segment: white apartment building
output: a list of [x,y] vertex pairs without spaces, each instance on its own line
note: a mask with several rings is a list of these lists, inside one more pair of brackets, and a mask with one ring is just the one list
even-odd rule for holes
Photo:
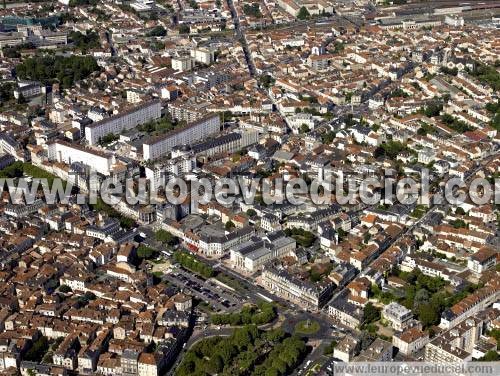
[[374,342],[365,350],[361,352],[359,358],[365,361],[378,362],[390,362],[393,358],[393,347],[391,343],[380,338],[376,338]]
[[195,61],[203,64],[208,65],[212,64],[215,60],[215,50],[205,47],[201,47],[195,49],[191,51],[191,57],[193,57]]
[[163,85],[160,90],[161,98],[169,100],[174,100],[178,97],[179,91],[177,87],[173,85]]
[[143,146],[143,158],[145,161],[157,159],[169,153],[175,146],[189,144],[207,137],[220,131],[220,120],[219,115],[211,115],[189,124],[184,127],[175,129],[167,134],[145,142]]
[[357,329],[363,322],[364,318],[364,313],[362,307],[359,306],[352,303],[348,300],[349,290],[344,290],[341,294],[328,305],[328,315],[338,322],[349,327],[353,329]]
[[0,371],[6,370],[11,367],[17,368],[19,364],[21,349],[18,348],[16,341],[12,341],[6,340],[5,343],[0,346]]
[[195,65],[195,60],[193,57],[189,56],[183,56],[181,57],[174,57],[171,59],[172,69],[182,72],[186,71],[190,71]]
[[41,87],[43,86],[38,82],[34,81],[19,81],[18,84],[18,88],[14,89],[13,93],[15,98],[18,99],[22,96],[26,98],[37,96],[41,94],[45,91],[45,87]]
[[451,329],[441,334],[430,342],[425,347],[425,361],[438,362],[462,362],[472,360],[472,353],[475,345],[479,340],[484,329],[484,323],[482,319],[476,317],[469,318]]
[[271,214],[266,214],[261,218],[260,227],[263,229],[267,232],[273,232],[279,230],[281,230],[282,227],[279,221],[279,218]]
[[127,101],[130,103],[139,103],[142,101],[142,97],[143,93],[141,91],[133,89],[129,89],[128,91],[127,89]]
[[206,116],[208,104],[207,102],[195,103],[186,103],[179,101],[175,101],[167,105],[168,111],[172,118],[179,121],[183,120],[187,122],[187,123],[191,123],[201,119]]
[[296,16],[297,16],[299,12],[301,7],[294,1],[281,0],[277,0],[277,4],[282,8],[288,13],[295,17]]
[[24,205],[14,204],[9,204],[5,207],[4,214],[11,216],[15,218],[22,218],[38,211],[42,207],[44,206],[44,201],[40,199],[36,199],[33,203]]
[[464,350],[460,348],[454,346],[450,346],[446,344],[436,343],[434,341],[427,344],[425,348],[425,360],[430,362],[449,363],[460,363],[472,360],[472,355]]
[[19,148],[19,144],[17,142],[13,137],[6,133],[1,133],[0,136],[0,152],[14,156],[16,156],[16,153]]
[[64,163],[70,165],[75,162],[79,162],[89,167],[96,172],[100,173],[107,176],[110,175],[111,167],[115,163],[114,156],[111,154],[87,148],[82,147],[76,144],[71,144],[58,140],[48,145],[48,159],[51,161],[56,161],[60,163]]
[[108,117],[109,117],[108,113],[103,109],[99,107],[93,107],[89,109],[87,113],[87,117],[89,118],[94,122],[98,122],[103,120]]
[[138,362],[138,375],[141,376],[156,376],[160,373],[158,373],[158,368],[156,364],[150,364]]
[[391,302],[391,303],[385,306],[382,311],[382,318],[388,321],[393,329],[400,331],[404,329],[413,316],[411,311],[405,307],[395,302]]
[[82,278],[77,276],[65,276],[60,278],[60,284],[69,286],[72,290],[81,291],[86,291],[86,283],[88,282],[86,278]]
[[497,253],[493,248],[485,247],[470,256],[469,257],[467,263],[467,267],[475,273],[480,274],[496,265]]
[[146,167],[145,172],[146,178],[149,180],[151,189],[156,190],[161,187],[165,187],[170,177],[182,177],[193,170],[196,165],[196,157],[192,154],[185,154],[176,158],[170,159],[164,163],[157,164],[153,167]]
[[188,149],[193,152],[196,156],[200,155],[205,156],[212,156],[216,154],[229,153],[233,153],[243,148],[258,142],[259,137],[258,132],[250,130],[251,131],[242,131],[225,134],[205,141],[201,141],[191,145],[188,147],[182,145],[178,151],[176,147],[172,152],[172,158],[179,154],[187,152],[184,150]]
[[131,129],[141,124],[161,118],[161,102],[158,100],[154,100],[133,108],[125,112],[105,119],[96,123],[88,125],[85,130],[85,137],[89,145],[94,145],[98,143],[101,138],[109,134],[120,134],[122,131]]
[[410,254],[405,257],[401,264],[401,271],[411,271],[417,268],[424,274],[433,277],[438,277],[442,278],[447,281],[450,281],[453,273],[444,266],[435,262],[428,261],[415,255]]

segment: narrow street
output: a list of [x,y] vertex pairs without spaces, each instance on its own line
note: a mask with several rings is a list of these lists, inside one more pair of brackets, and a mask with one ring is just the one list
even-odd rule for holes
[[227,0],[228,5],[230,9],[234,24],[235,28],[235,38],[241,43],[243,51],[245,55],[245,59],[247,63],[248,69],[251,76],[254,76],[256,73],[255,67],[253,62],[251,56],[246,39],[245,35],[243,31],[240,26],[239,19],[236,9],[232,0]]

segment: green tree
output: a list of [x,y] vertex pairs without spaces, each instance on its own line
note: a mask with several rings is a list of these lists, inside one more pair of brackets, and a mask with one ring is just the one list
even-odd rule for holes
[[178,241],[178,239],[169,232],[165,230],[161,229],[155,233],[155,239],[158,241],[168,245],[175,245]]
[[364,318],[363,320],[365,324],[369,324],[376,321],[380,319],[380,309],[376,307],[370,302],[369,302],[365,305],[364,310]]
[[243,7],[243,11],[245,15],[250,16],[257,18],[261,18],[263,16],[262,15],[259,4],[257,3],[254,3],[250,4],[244,4]]
[[426,289],[422,288],[417,291],[414,297],[414,301],[413,306],[414,306],[414,310],[418,310],[419,306],[423,304],[428,304],[429,302],[430,297],[428,292]]
[[333,352],[337,344],[338,343],[334,340],[333,339],[327,347],[325,347],[324,352],[323,350],[324,355],[331,355]]
[[89,31],[85,34],[78,31],[71,31],[68,36],[73,43],[73,45],[83,53],[87,53],[88,50],[94,49],[100,47],[100,41],[98,33],[94,31]]
[[302,134],[309,132],[310,129],[307,124],[302,124],[300,127],[299,132]]
[[275,80],[268,74],[266,74],[261,76],[260,75],[259,81],[261,86],[266,89],[270,87],[274,84]]
[[8,82],[7,83],[1,84],[0,85],[0,103],[2,102],[6,102],[14,99],[14,95],[13,92],[15,87],[14,83]]
[[157,255],[157,251],[155,249],[142,245],[140,245],[137,250],[137,257],[141,259],[149,259],[153,258]]
[[190,33],[190,29],[189,25],[183,24],[182,23],[179,27],[179,33],[182,34],[188,34]]
[[304,6],[302,6],[299,11],[297,15],[297,18],[301,20],[305,20],[310,18],[310,14],[306,7]]
[[110,133],[104,136],[99,139],[98,143],[100,146],[104,146],[108,145],[113,142],[119,139],[119,135],[113,134],[114,133]]
[[49,344],[47,339],[45,336],[41,336],[33,343],[32,347],[28,350],[24,356],[24,359],[30,361],[36,362],[40,362],[45,354],[49,348]]
[[220,355],[216,354],[212,356],[211,356],[207,362],[205,363],[206,367],[205,369],[208,374],[217,374],[222,372],[224,367],[224,363],[222,358]]
[[21,93],[19,93],[19,95],[17,99],[17,103],[19,104],[23,104],[27,103],[27,101],[23,94]]
[[65,89],[72,86],[74,82],[86,78],[94,72],[100,70],[95,59],[91,56],[80,56],[74,55],[69,57],[57,55],[58,56],[39,56],[27,59],[16,66],[15,70],[18,77],[24,79],[40,81],[46,83],[51,83],[55,81],[59,81]]
[[167,31],[163,26],[159,25],[155,27],[147,33],[147,36],[152,37],[160,37],[165,36],[167,35]]
[[336,132],[330,131],[325,133],[321,136],[322,140],[322,143],[325,144],[330,144],[334,140],[336,136]]
[[437,324],[439,321],[439,316],[435,308],[430,304],[423,304],[419,306],[418,311],[418,317],[420,321],[424,327],[428,327]]
[[240,350],[245,349],[252,344],[253,339],[246,327],[236,329],[233,335],[233,339],[234,341],[237,345]]
[[395,141],[390,141],[386,143],[384,143],[375,149],[374,156],[376,158],[383,157],[381,156],[386,156],[391,159],[395,159],[397,155],[401,152],[406,149],[405,145],[399,142]]
[[485,361],[498,361],[500,360],[500,356],[497,351],[491,350],[490,350],[481,358],[478,360]]
[[67,293],[72,292],[72,289],[67,285],[62,285],[59,287],[59,291],[66,294]]

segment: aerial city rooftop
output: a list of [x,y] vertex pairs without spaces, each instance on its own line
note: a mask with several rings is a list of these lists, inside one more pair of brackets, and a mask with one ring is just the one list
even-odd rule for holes
[[331,375],[343,362],[458,362],[500,360],[500,34],[500,2],[341,0],[87,0],[31,1],[3,0],[0,9],[0,375],[107,375],[111,376],[204,375]]

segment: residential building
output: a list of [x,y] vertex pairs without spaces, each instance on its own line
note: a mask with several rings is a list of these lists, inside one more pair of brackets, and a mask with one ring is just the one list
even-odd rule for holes
[[84,131],[86,140],[89,145],[95,145],[105,136],[111,134],[118,135],[122,132],[134,128],[139,125],[161,118],[161,101],[155,100],[139,105],[121,113],[102,120],[96,123],[93,123],[86,126]]
[[342,340],[338,342],[334,349],[334,353],[333,354],[334,358],[340,359],[344,362],[351,362],[354,357],[359,350],[360,344],[358,340],[350,336],[345,336]]
[[428,332],[423,332],[420,328],[416,327],[412,327],[400,333],[394,333],[392,341],[393,345],[399,349],[399,352],[405,355],[411,355],[417,352],[423,348],[427,344],[429,340],[429,336]]
[[390,304],[384,306],[382,310],[382,318],[388,321],[394,330],[401,331],[406,328],[408,323],[411,319],[413,315],[411,311],[405,307],[395,302],[391,302]]
[[145,142],[143,146],[143,158],[145,161],[157,159],[168,154],[175,146],[189,144],[207,137],[220,131],[220,120],[219,115],[211,115],[182,127],[177,128],[167,134]]
[[448,329],[452,328],[468,318],[497,301],[500,295],[500,282],[497,280],[492,280],[484,287],[479,289],[442,313],[441,320],[439,325],[441,328]]

